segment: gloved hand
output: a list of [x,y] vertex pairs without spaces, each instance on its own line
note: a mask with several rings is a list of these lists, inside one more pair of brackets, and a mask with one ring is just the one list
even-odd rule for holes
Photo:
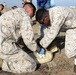
[[37,53],[40,58],[41,58],[45,56],[45,52],[44,48],[40,48],[39,52],[38,50]]
[[45,51],[44,48],[40,48],[39,54],[43,55],[44,53],[45,55]]
[[37,48],[36,52],[40,58],[44,57],[45,56],[45,52],[46,50],[44,48],[37,46]]

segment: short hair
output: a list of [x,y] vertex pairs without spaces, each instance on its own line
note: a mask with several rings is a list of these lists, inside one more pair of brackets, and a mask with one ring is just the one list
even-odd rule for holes
[[35,11],[36,9],[36,7],[32,4],[34,3],[29,2],[25,2],[23,6],[24,8],[25,5],[29,5],[34,8]]
[[32,4],[34,3],[29,2],[25,2],[23,6],[24,7],[26,5],[30,5],[28,6],[33,7],[33,11],[35,12],[36,11],[36,7]]
[[2,11],[4,9],[4,5],[2,4],[0,4],[2,7]]
[[49,12],[45,9],[40,9],[38,10],[37,10],[36,14],[35,18],[36,16],[36,21],[41,20],[44,16],[46,12]]

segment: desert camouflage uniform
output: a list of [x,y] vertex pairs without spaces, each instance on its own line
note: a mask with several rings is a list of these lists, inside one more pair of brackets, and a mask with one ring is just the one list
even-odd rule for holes
[[32,2],[32,0],[21,0],[25,3],[26,2]]
[[0,58],[4,59],[3,65],[2,68],[3,70],[15,73],[30,72],[34,71],[36,68],[36,64],[32,58],[25,52],[15,45],[17,44],[13,43],[16,42],[21,35],[23,39],[23,40],[26,45],[30,50],[35,51],[36,49],[36,44],[34,40],[33,39],[33,35],[34,37],[33,31],[31,25],[32,22],[30,18],[27,13],[26,13],[24,9],[20,8],[16,9],[18,10],[12,10],[5,13],[0,17]]
[[44,36],[42,40],[40,42],[41,45],[45,48],[53,41],[59,32],[61,28],[61,27],[66,26],[64,27],[69,28],[66,32],[65,48],[65,52],[66,54],[69,58],[75,56],[76,54],[75,55],[76,43],[76,12],[74,10],[70,9],[71,8],[56,6],[58,7],[54,7],[50,9],[49,8],[49,13],[50,17],[51,25],[46,28],[45,28],[44,32]]

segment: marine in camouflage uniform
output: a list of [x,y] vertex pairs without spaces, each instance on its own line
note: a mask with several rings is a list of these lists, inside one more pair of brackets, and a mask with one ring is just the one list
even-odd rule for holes
[[36,64],[34,60],[25,52],[14,43],[17,42],[18,38],[22,36],[24,42],[29,49],[33,51],[36,51],[36,44],[33,38],[34,36],[33,31],[31,26],[32,22],[30,17],[28,15],[23,8],[17,8],[19,9],[9,11],[3,14],[0,18],[0,58],[4,59],[2,67],[2,70],[10,72],[17,73],[30,72],[35,71],[36,67]]
[[[68,55],[66,56],[70,58],[76,55],[76,51],[75,53],[76,47],[76,11],[73,10],[67,7],[55,6],[57,7],[50,8],[49,11],[46,12],[43,12],[46,10],[41,9],[37,11],[36,15],[36,19],[37,21],[45,26],[44,32],[44,36],[40,42],[40,45],[45,48],[49,47],[48,46],[55,38],[60,31],[61,27],[63,27],[67,29],[66,33],[65,46],[65,54]],[[47,14],[46,13],[48,12],[49,16],[48,14],[49,17],[49,19],[47,18]],[[50,18],[49,26],[47,23],[49,20]],[[43,19],[43,24],[41,21]],[[42,19],[41,17],[42,16]],[[44,17],[44,20],[43,18]]]

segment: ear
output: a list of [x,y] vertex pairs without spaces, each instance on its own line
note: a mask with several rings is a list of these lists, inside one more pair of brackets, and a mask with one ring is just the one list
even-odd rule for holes
[[31,11],[31,9],[26,7],[24,7],[25,11],[28,13],[32,12]]
[[27,9],[29,13],[31,12],[31,8],[29,8]]

